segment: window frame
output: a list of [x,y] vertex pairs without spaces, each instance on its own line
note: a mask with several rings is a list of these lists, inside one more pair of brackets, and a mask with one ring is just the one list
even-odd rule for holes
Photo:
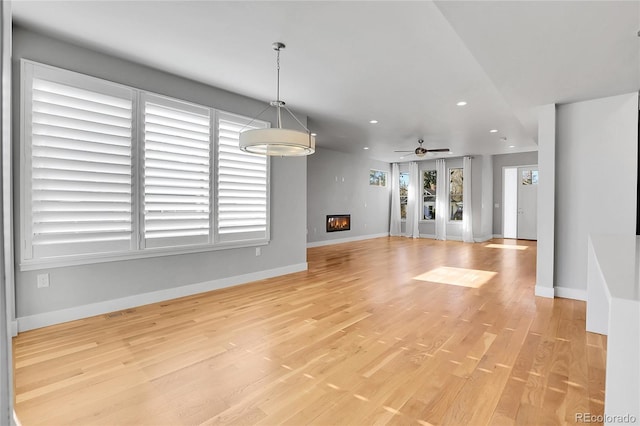
[[[137,200],[138,224],[136,228],[140,234],[139,241],[139,250],[145,250],[165,247],[169,248],[176,247],[206,245],[215,244],[212,227],[213,223],[214,192],[213,165],[215,154],[214,149],[216,140],[213,129],[215,112],[212,108],[146,91],[139,91],[138,96],[138,137],[136,144],[137,157],[136,166],[138,171],[137,176]],[[193,113],[198,113],[198,110],[206,110],[209,115],[208,119],[210,132],[208,144],[209,154],[209,219],[209,229],[206,238],[206,242],[198,243],[188,243],[188,241],[196,238],[184,237],[164,237],[154,241],[150,239],[148,243],[145,234],[146,230],[145,215],[145,154],[144,156],[146,142],[145,137],[146,126],[145,119],[145,106],[146,102],[154,103],[167,108],[180,109]],[[162,244],[162,241],[172,242],[175,244]]]
[[[20,148],[19,183],[18,191],[20,215],[19,238],[19,270],[28,271],[49,268],[149,258],[155,257],[225,250],[239,248],[265,246],[270,243],[271,203],[271,158],[266,156],[267,172],[267,213],[265,238],[221,242],[217,238],[217,204],[218,198],[217,177],[218,114],[237,117],[242,120],[253,120],[250,117],[137,88],[81,73],[25,59],[20,59],[20,128],[19,132]],[[87,81],[133,92],[132,107],[131,149],[132,175],[131,179],[132,199],[132,236],[129,250],[87,253],[50,257],[33,258],[31,249],[32,233],[32,208],[26,204],[31,192],[32,144],[30,132],[32,110],[28,106],[27,97],[31,99],[31,87],[27,87],[33,80],[34,70],[40,68],[60,76],[64,79],[70,78],[80,87],[91,90],[91,85],[84,85]],[[209,234],[208,243],[144,248],[143,233],[144,213],[143,166],[144,134],[142,102],[145,96],[205,108],[209,111],[210,133],[209,189],[210,195]],[[271,127],[271,123],[263,120],[254,120],[266,127]]]
[[[253,119],[245,116],[220,110],[216,110],[212,119],[214,120],[215,138],[212,146],[214,158],[212,162],[212,178],[214,182],[215,189],[212,195],[212,216],[213,220],[212,227],[213,237],[216,244],[226,244],[231,243],[220,236],[219,229],[219,216],[217,213],[219,206],[219,194],[218,190],[219,180],[219,162],[220,158],[219,151],[219,144],[215,142],[219,140],[219,122],[221,118],[235,118],[240,121],[244,122],[245,127],[255,123],[261,123],[265,126],[258,126],[254,128],[266,128],[270,127],[270,123]],[[265,235],[266,241],[270,241],[271,235],[270,231],[271,213],[271,164],[270,157],[266,155],[266,226]],[[260,238],[258,239],[242,239],[237,241],[260,241],[264,239]]]
[[[402,199],[403,198],[400,194],[399,196],[400,210],[400,218],[402,222],[406,222],[406,211],[408,207],[408,191],[407,194],[407,201],[405,204],[405,217],[402,217]],[[405,175],[409,178],[406,179],[410,179],[409,175],[411,174],[408,172],[399,172],[399,180],[398,185],[399,183],[399,188],[401,189],[400,181],[401,181],[403,175]],[[408,186],[409,182],[407,182],[407,192],[408,190]]]
[[[452,170],[461,170],[462,175],[462,179],[464,179],[464,171],[463,167],[449,167],[447,170],[448,177],[447,188],[448,189],[447,194],[448,199],[447,202],[448,206],[447,223],[454,224],[462,224],[462,218],[455,220],[450,217],[452,217],[450,209],[451,207],[451,174]],[[463,208],[464,210],[464,196],[462,193],[462,198]]]
[[[425,219],[424,216],[424,197],[425,199],[424,193],[423,193],[421,202],[423,207],[422,208],[422,212],[420,220],[420,222],[429,223],[433,223],[436,221],[435,214],[433,219]],[[437,170],[435,169],[423,169],[422,171],[421,169],[422,187],[424,192],[424,177],[425,173],[429,172],[433,172],[436,173],[436,179],[437,177]],[[437,195],[438,189],[436,185],[436,195],[434,201],[434,208],[435,208],[437,201]],[[436,211],[436,216],[437,214],[437,209]]]

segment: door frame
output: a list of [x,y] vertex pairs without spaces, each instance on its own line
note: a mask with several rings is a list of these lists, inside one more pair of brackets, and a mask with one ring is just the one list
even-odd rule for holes
[[[502,192],[501,196],[502,200],[502,215],[501,232],[504,239],[504,235],[505,213],[506,215],[505,208],[505,199],[506,195],[505,186],[505,169],[515,168],[516,169],[523,167],[534,167],[539,168],[539,164],[525,164],[521,165],[508,165],[502,166],[502,171],[501,175],[502,183]],[[516,204],[518,199],[518,185],[516,185]],[[517,238],[517,227],[516,229],[516,240]],[[516,217],[517,215],[517,208],[516,210]],[[516,220],[516,227],[517,225],[517,218]]]

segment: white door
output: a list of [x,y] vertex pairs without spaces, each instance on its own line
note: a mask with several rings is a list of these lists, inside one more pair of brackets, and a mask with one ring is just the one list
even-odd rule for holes
[[536,165],[532,167],[518,167],[518,209],[517,232],[517,238],[522,239],[537,240],[537,198],[538,176],[538,169]]

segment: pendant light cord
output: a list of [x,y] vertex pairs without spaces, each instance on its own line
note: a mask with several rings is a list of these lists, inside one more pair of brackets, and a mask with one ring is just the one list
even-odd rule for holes
[[280,49],[277,49],[277,99],[275,100],[280,101],[279,91],[280,89]]
[[280,92],[280,48],[277,49],[277,100],[276,98],[277,103],[276,107],[277,115],[277,126],[278,128],[282,128],[281,112],[281,104],[279,92]]
[[281,110],[284,108],[305,131],[311,139],[310,131],[293,113],[286,105],[285,102],[280,100],[280,50],[286,46],[280,42],[276,42],[272,44],[273,48],[277,53],[276,61],[277,77],[277,83],[276,87],[277,95],[276,101],[271,101],[258,115],[254,117],[239,130],[241,132],[252,124],[256,120],[267,110],[271,107],[276,107],[276,120],[277,128],[282,128]]

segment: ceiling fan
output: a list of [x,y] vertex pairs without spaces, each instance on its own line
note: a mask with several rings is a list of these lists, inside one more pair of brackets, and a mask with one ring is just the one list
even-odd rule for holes
[[397,150],[393,152],[395,152],[414,153],[416,156],[421,157],[425,156],[425,154],[432,152],[449,152],[450,150],[449,148],[429,149],[424,148],[422,145],[425,141],[422,139],[418,139],[419,146],[416,149],[412,151],[405,151]]

